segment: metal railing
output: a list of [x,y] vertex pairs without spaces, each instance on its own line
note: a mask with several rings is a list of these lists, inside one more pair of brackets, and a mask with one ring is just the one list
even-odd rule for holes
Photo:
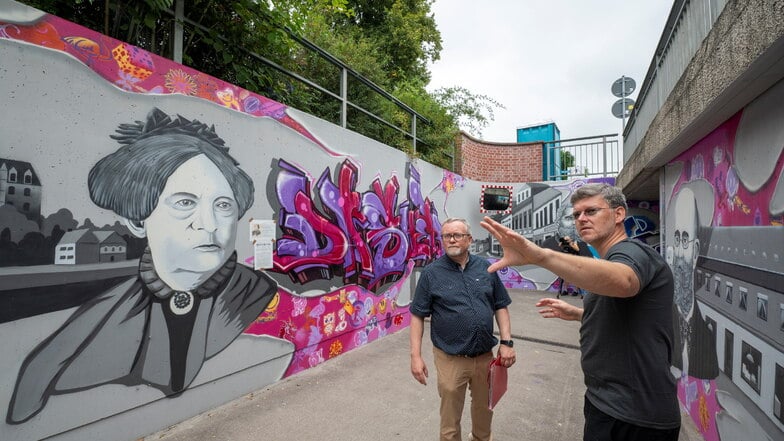
[[[411,139],[413,154],[417,153],[417,144],[427,145],[424,141],[417,137],[417,119],[429,125],[429,120],[374,83],[357,72],[337,58],[310,41],[296,34],[288,28],[277,26],[282,30],[295,42],[307,50],[315,53],[323,59],[337,68],[340,76],[340,90],[338,94],[296,73],[289,70],[257,53],[243,49],[245,53],[264,65],[297,81],[339,102],[340,106],[340,126],[348,129],[348,114],[349,108],[356,110],[377,122],[406,136]],[[404,112],[409,115],[411,126],[407,129],[403,129],[355,103],[351,102],[348,98],[348,92],[349,76],[385,99],[393,103]],[[184,36],[183,24],[197,28],[204,32],[209,32],[207,28],[185,17],[185,0],[175,0],[174,9],[166,11],[175,18],[174,23],[173,60],[182,64],[182,55]]]
[[603,177],[616,176],[620,171],[623,165],[623,158],[619,143],[619,138],[617,134],[609,134],[545,142],[543,146],[544,161],[544,177],[546,181],[565,180],[581,177]]

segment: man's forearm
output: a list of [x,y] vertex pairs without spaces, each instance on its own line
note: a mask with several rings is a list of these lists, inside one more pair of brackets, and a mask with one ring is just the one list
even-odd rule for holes
[[508,308],[503,308],[496,310],[495,314],[497,325],[498,323],[500,338],[502,340],[511,340],[511,322],[509,313]]
[[422,340],[424,331],[424,318],[411,314],[410,333],[410,355],[420,357],[421,353]]

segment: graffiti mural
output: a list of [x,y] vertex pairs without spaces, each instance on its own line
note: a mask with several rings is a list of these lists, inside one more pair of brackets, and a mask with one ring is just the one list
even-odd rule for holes
[[[234,248],[237,222],[253,202],[254,183],[236,164],[221,139],[207,125],[180,117],[172,118],[155,108],[143,123],[121,125],[116,138],[122,147],[99,161],[90,171],[88,182],[90,197],[95,204],[119,215],[135,236],[147,238],[147,246],[139,261],[137,275],[98,295],[78,308],[64,324],[35,348],[23,361],[5,420],[13,424],[25,422],[40,412],[51,395],[68,393],[107,383],[142,384],[156,388],[167,395],[180,393],[192,382],[204,362],[224,349],[263,311],[278,288],[268,276],[237,264]],[[97,231],[91,236],[104,239],[91,242],[101,248],[113,246],[109,239],[118,234]],[[73,255],[79,256],[82,248],[90,245],[89,241],[76,240]],[[55,262],[73,256],[59,253]]]
[[784,97],[784,84],[780,82],[665,167],[665,206],[667,231],[662,234],[666,256],[676,278],[675,306],[676,344],[672,370],[679,381],[679,396],[683,410],[689,414],[706,440],[777,439],[784,435],[784,378],[776,375],[784,369],[784,316],[769,313],[769,304],[784,311],[784,261],[781,254],[784,249],[784,153],[784,133],[779,122],[784,115],[779,104]]
[[316,279],[330,279],[336,274],[342,274],[343,283],[358,284],[374,292],[382,285],[404,277],[409,260],[420,268],[442,253],[438,215],[431,201],[423,199],[417,169],[409,167],[410,183],[406,200],[398,205],[400,186],[395,175],[384,184],[377,178],[372,181],[371,190],[361,193],[356,191],[359,168],[350,160],[344,161],[337,172],[337,183],[331,179],[329,169],[325,170],[314,185],[305,172],[281,159],[278,165],[277,198],[280,205],[278,223],[285,234],[277,240],[274,270],[291,276],[293,281],[304,284]]
[[[378,143],[229,84],[54,17],[26,8],[22,14],[0,8],[0,60],[17,68],[0,71],[0,87],[10,99],[0,120],[0,281],[0,332],[9,337],[2,345],[0,402],[4,403],[0,439],[94,439],[90,427],[109,424],[116,433],[145,435],[408,327],[414,273],[441,254],[439,209],[451,192],[479,186]],[[250,222],[273,221],[275,240],[271,267],[256,269]],[[457,199],[450,208],[465,217],[476,216]],[[141,417],[148,423],[142,428],[127,422]]]

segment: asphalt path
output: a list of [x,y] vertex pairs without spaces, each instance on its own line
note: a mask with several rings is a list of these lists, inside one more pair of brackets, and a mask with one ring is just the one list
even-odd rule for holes
[[[200,415],[157,433],[144,437],[143,441],[259,441],[310,440],[341,441],[394,440],[438,440],[438,396],[427,321],[422,352],[430,373],[429,384],[422,386],[410,375],[409,332],[405,330],[373,342]],[[542,297],[553,297],[552,293],[513,290],[510,314],[518,361],[509,371],[508,390],[494,410],[493,434],[495,441],[527,440],[570,441],[582,439],[583,419],[582,410],[585,388],[579,362],[579,323],[540,318],[534,305]],[[689,418],[684,415],[680,441],[696,441],[701,439]],[[470,434],[470,408],[466,404],[463,418],[463,440]],[[581,304],[579,297],[565,297],[569,303]]]

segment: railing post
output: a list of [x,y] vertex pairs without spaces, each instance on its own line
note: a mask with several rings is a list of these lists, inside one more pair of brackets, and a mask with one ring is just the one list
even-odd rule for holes
[[411,118],[411,128],[412,144],[413,154],[416,155],[417,151],[417,136],[416,131],[417,127],[416,120],[417,118],[415,114],[410,114]]
[[548,142],[544,143],[545,165],[545,180],[548,181],[552,180],[552,177],[550,171],[550,162],[551,154],[550,147]]
[[184,0],[175,0],[175,12],[173,44],[173,61],[182,65],[184,32],[183,24],[184,14]]
[[341,116],[340,114],[341,127],[347,128],[347,118],[348,102],[347,95],[348,83],[347,85],[348,77],[348,71],[346,67],[342,67],[341,70],[340,91],[341,103]]

